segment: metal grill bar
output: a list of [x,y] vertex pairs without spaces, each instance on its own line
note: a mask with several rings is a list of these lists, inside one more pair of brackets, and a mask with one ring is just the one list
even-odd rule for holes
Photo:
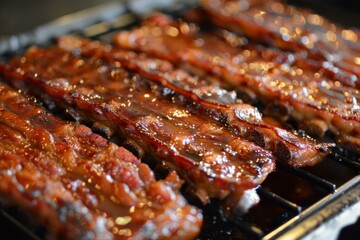
[[244,221],[240,221],[240,220],[235,222],[237,226],[243,230],[245,234],[246,234],[253,239],[262,239],[265,234],[264,233],[261,229],[255,226],[253,226],[248,223]]
[[15,218],[9,214],[5,211],[1,209],[0,210],[0,214],[7,219],[13,224],[26,234],[27,235],[29,240],[41,240],[41,238],[35,234],[29,229],[21,223]]
[[103,21],[85,28],[81,31],[80,35],[84,37],[91,38],[95,39],[100,36],[115,30],[128,27],[133,24],[134,24],[138,21],[137,17],[133,14],[129,12],[127,12],[122,15],[117,17],[110,21]]
[[297,168],[293,168],[284,164],[277,162],[277,167],[283,170],[294,174],[322,188],[328,192],[330,193],[334,193],[336,189],[336,185],[326,180],[316,176],[304,170]]
[[30,44],[42,44],[48,42],[52,38],[59,36],[63,34],[68,34],[73,31],[81,29],[92,25],[100,21],[107,22],[116,17],[117,16],[121,15],[126,11],[125,4],[115,3],[117,2],[111,2],[113,3],[108,3],[91,8],[87,9],[59,18],[44,25],[38,27],[32,32],[13,36],[8,39],[0,40],[0,54],[8,52],[14,52],[20,49],[25,47]]
[[353,168],[359,171],[360,171],[360,162],[357,162],[349,159],[341,154],[342,153],[337,152],[333,152],[327,157],[330,158],[330,159],[340,163],[351,168]]
[[298,205],[290,201],[285,199],[274,193],[267,190],[263,187],[259,187],[257,190],[257,191],[261,197],[264,197],[269,199],[275,202],[284,208],[296,214],[298,214],[300,213],[302,209],[301,206]]
[[[327,220],[332,216],[336,215],[343,208],[354,202],[359,200],[360,184],[360,176],[357,176],[345,184],[339,187],[337,192],[319,200],[320,201],[306,209],[297,216],[265,236],[264,237],[265,240],[274,239],[279,239],[281,236],[281,239],[297,239],[299,238],[316,227],[316,224],[320,224]],[[313,217],[315,221],[306,221],[309,217]],[[295,237],[290,232],[295,232],[300,237]]]

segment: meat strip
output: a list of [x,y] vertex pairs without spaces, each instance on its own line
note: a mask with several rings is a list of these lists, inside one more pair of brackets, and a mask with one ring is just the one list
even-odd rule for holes
[[344,81],[353,86],[360,87],[360,31],[353,29],[346,29],[333,23],[321,16],[307,10],[296,8],[287,4],[283,1],[247,0],[243,1],[227,0],[201,0],[202,8],[208,13],[206,20],[211,20],[214,24],[223,28],[243,34],[253,40],[274,46],[281,49],[297,53],[301,59],[310,58],[317,61],[314,64],[324,72],[335,77],[340,73],[340,75],[347,75]]
[[192,108],[194,112],[200,112],[218,121],[222,122],[236,134],[249,140],[264,148],[272,151],[279,160],[296,167],[307,165],[314,165],[324,157],[329,151],[328,144],[317,144],[311,139],[298,136],[290,132],[264,123],[258,110],[250,105],[241,103],[236,97],[236,93],[227,91],[205,80],[199,79],[190,75],[186,72],[180,69],[176,69],[172,64],[167,61],[161,60],[132,52],[115,48],[98,42],[85,39],[80,39],[68,36],[64,36],[59,39],[59,46],[69,51],[75,51],[87,56],[97,56],[110,62],[118,61],[121,66],[137,73],[159,84],[164,88],[168,88],[186,98],[185,105]]
[[333,81],[317,72],[313,72],[309,69],[304,69],[268,59],[267,52],[262,51],[254,46],[248,47],[247,45],[234,47],[222,39],[214,35],[201,32],[195,24],[182,22],[176,22],[162,15],[158,15],[145,22],[143,26],[131,31],[122,31],[113,38],[119,46],[131,49],[169,60],[175,64],[185,65],[191,71],[200,74],[212,76],[211,80],[215,81],[213,77],[233,89],[250,92],[255,98],[268,108],[267,112],[276,116],[284,121],[290,119],[298,123],[300,127],[319,137],[323,137],[327,132],[331,132],[339,144],[360,152],[360,108],[358,104],[360,100],[359,90],[344,85],[337,81]]
[[182,196],[169,187],[177,184],[176,175],[172,174],[166,180],[156,181],[151,170],[127,150],[112,143],[98,135],[93,133],[85,126],[63,121],[46,112],[29,98],[1,83],[0,90],[0,199],[11,205],[18,206],[47,228],[52,237],[59,239],[172,239],[185,239],[194,238],[199,232],[202,221],[202,216],[196,208],[188,205]]
[[[13,59],[8,66],[1,65],[0,73],[14,85],[39,96],[49,107],[56,106],[62,108],[79,120],[95,122],[114,130],[134,141],[146,152],[154,156],[160,164],[164,163],[175,169],[186,180],[203,202],[207,202],[209,198],[217,198],[224,201],[227,210],[242,211],[244,206],[238,206],[244,193],[254,193],[246,191],[258,186],[274,168],[273,157],[271,153],[247,141],[235,136],[228,130],[216,122],[204,117],[190,113],[186,108],[177,105],[173,100],[169,91],[160,91],[148,81],[137,74],[131,73],[122,68],[119,62],[107,63],[96,57],[88,58],[77,56],[76,50],[73,54],[56,47],[45,49],[33,47],[22,57]],[[255,203],[258,198],[253,198]]]

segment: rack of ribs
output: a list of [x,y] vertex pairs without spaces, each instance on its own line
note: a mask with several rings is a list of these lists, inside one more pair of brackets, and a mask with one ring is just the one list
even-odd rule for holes
[[6,81],[19,88],[38,96],[51,109],[55,107],[65,110],[77,120],[100,125],[119,133],[133,141],[162,165],[164,164],[177,171],[197,196],[205,203],[213,197],[222,200],[224,211],[231,213],[242,213],[259,200],[254,190],[274,168],[274,157],[270,152],[244,139],[232,134],[232,132],[215,121],[200,114],[191,113],[186,107],[176,103],[169,91],[163,91],[146,78],[122,68],[119,62],[106,62],[97,57],[82,57],[76,51],[70,52],[54,46],[47,48],[32,47],[21,57],[16,57],[6,65],[0,65],[0,73]]
[[1,82],[0,84],[0,200],[6,204],[18,206],[49,230],[49,235],[61,239],[148,239],[171,239],[175,238],[184,239],[194,238],[199,232],[202,222],[202,216],[198,209],[189,205],[177,190],[182,183],[173,171],[166,179],[157,181],[149,167],[141,162],[129,151],[110,142],[98,135],[85,126],[61,120],[48,113],[31,98]]
[[326,133],[331,133],[338,144],[359,152],[360,148],[360,107],[358,103],[360,99],[359,91],[355,88],[333,80],[310,68],[303,69],[297,66],[290,65],[284,59],[285,53],[280,54],[276,51],[253,44],[242,44],[240,38],[229,39],[229,32],[221,32],[227,36],[220,37],[215,34],[200,31],[198,26],[193,23],[188,23],[181,21],[175,21],[163,15],[157,15],[144,22],[142,26],[129,31],[122,31],[113,37],[115,42],[120,47],[130,49],[168,60],[181,67],[191,72],[205,76],[215,83],[231,89],[249,93],[253,101],[258,101],[266,107],[265,112],[276,116],[283,121],[292,120],[301,128],[322,139]]
[[202,9],[206,12],[207,20],[212,22],[216,25],[229,30],[242,34],[251,39],[258,42],[277,47],[277,48],[296,53],[300,59],[311,58],[319,70],[336,78],[340,74],[339,78],[345,80],[348,84],[360,88],[360,32],[355,29],[346,29],[308,10],[298,8],[288,5],[283,1],[247,0],[246,1],[222,0],[201,0]]
[[299,136],[289,131],[267,124],[263,121],[258,109],[250,105],[242,103],[236,96],[236,92],[232,91],[230,92],[215,85],[205,79],[199,79],[176,67],[167,61],[149,57],[145,55],[121,49],[95,41],[67,36],[63,36],[58,41],[58,45],[62,48],[68,51],[75,51],[89,57],[94,56],[99,57],[110,62],[119,62],[121,66],[129,70],[137,73],[158,84],[163,89],[167,88],[180,95],[186,101],[180,101],[195,113],[200,112],[217,121],[222,122],[224,126],[230,128],[233,133],[245,138],[250,141],[273,152],[277,159],[292,166],[298,167],[308,165],[314,165],[321,160],[330,151],[329,144],[320,144],[309,138]]

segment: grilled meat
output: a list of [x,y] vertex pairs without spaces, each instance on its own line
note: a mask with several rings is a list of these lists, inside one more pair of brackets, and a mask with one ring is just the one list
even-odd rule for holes
[[253,144],[234,135],[228,130],[214,121],[202,116],[193,114],[185,108],[177,104],[170,91],[162,91],[158,87],[136,73],[132,73],[122,68],[120,62],[107,63],[96,57],[89,58],[77,56],[78,52],[71,53],[56,47],[45,49],[33,47],[22,57],[13,59],[9,65],[0,67],[1,74],[15,86],[39,96],[50,108],[55,105],[66,110],[77,119],[95,122],[115,130],[138,144],[144,151],[153,155],[160,163],[164,162],[176,170],[189,184],[197,195],[205,202],[210,198],[217,198],[223,200],[227,205],[225,209],[234,208],[234,212],[244,206],[237,206],[244,194],[248,195],[248,190],[257,187],[274,168],[273,157],[271,153]]
[[93,133],[85,126],[63,121],[49,114],[31,100],[18,92],[1,83],[0,90],[0,199],[11,205],[16,205],[37,218],[40,223],[47,227],[52,235],[60,239],[181,239],[194,238],[199,232],[202,220],[202,216],[196,208],[189,206],[181,195],[172,190],[169,186],[176,185],[176,177],[173,173],[166,180],[156,181],[150,168],[125,149],[117,146],[98,135]]
[[345,29],[314,13],[307,10],[295,8],[286,4],[282,1],[246,0],[247,1],[225,0],[202,0],[201,3],[207,14],[207,20],[210,18],[213,23],[223,28],[243,34],[253,40],[274,46],[288,51],[295,52],[298,59],[310,58],[314,60],[313,66],[332,77],[352,86],[360,87],[360,32],[357,30]]
[[[311,69],[302,69],[282,62],[284,60],[274,61],[273,51],[263,51],[254,45],[239,45],[234,47],[228,42],[214,35],[200,32],[196,25],[182,22],[175,22],[163,15],[158,15],[145,22],[143,26],[134,30],[121,32],[113,38],[118,45],[169,60],[176,64],[184,65],[191,70],[201,74],[209,75],[219,80],[235,89],[250,92],[267,107],[270,114],[276,115],[283,120],[291,119],[313,134],[322,137],[328,132],[332,133],[339,144],[351,148],[356,151],[360,151],[360,108],[358,104],[360,100],[359,90],[330,79]],[[235,45],[242,39],[233,39],[233,44]]]
[[227,91],[205,80],[199,79],[190,75],[181,69],[176,69],[170,62],[127,51],[116,48],[94,41],[66,36],[59,38],[59,46],[69,51],[75,51],[87,56],[97,56],[110,62],[118,61],[122,67],[135,72],[152,81],[179,94],[188,101],[183,102],[187,107],[193,109],[193,112],[200,112],[218,121],[222,122],[236,134],[249,140],[264,148],[272,151],[277,157],[280,160],[294,166],[314,165],[324,157],[328,151],[328,145],[324,144],[317,144],[312,140],[308,138],[303,138],[285,130],[265,124],[262,120],[261,115],[256,108],[249,105],[241,103],[236,97],[236,93]]

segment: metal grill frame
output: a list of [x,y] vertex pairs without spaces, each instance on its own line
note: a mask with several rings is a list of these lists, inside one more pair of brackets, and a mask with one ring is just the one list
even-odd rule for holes
[[[265,232],[261,229],[252,225],[245,221],[237,221],[236,224],[249,238],[260,239],[297,239],[310,234],[322,224],[338,215],[355,204],[360,204],[360,162],[356,159],[351,159],[347,157],[340,151],[335,150],[329,157],[328,161],[335,161],[344,166],[357,171],[357,176],[340,186],[319,177],[305,170],[292,168],[281,163],[277,163],[278,168],[283,171],[288,172],[317,186],[325,191],[327,195],[311,206],[305,209],[298,205],[272,192],[261,186],[256,190],[262,199],[267,199],[287,210],[295,216],[289,219],[283,224],[269,232]],[[0,40],[0,60],[5,60],[11,55],[15,54],[20,50],[24,49],[31,44],[46,45],[54,38],[63,34],[73,34],[94,39],[100,39],[107,34],[121,29],[125,29],[137,24],[139,15],[143,17],[155,11],[157,6],[161,8],[161,5],[146,5],[145,11],[139,0],[136,4],[130,4],[125,1],[121,2],[106,4],[93,8],[84,10],[67,16],[65,21],[58,19],[39,27],[30,33],[22,34],[6,39]],[[191,1],[174,1],[177,3],[170,6],[166,6],[165,12],[177,15],[183,11],[194,5]],[[4,210],[0,210],[2,215],[17,225],[30,236],[29,238],[38,240],[40,238],[35,235]],[[150,1],[154,3],[158,1]]]

